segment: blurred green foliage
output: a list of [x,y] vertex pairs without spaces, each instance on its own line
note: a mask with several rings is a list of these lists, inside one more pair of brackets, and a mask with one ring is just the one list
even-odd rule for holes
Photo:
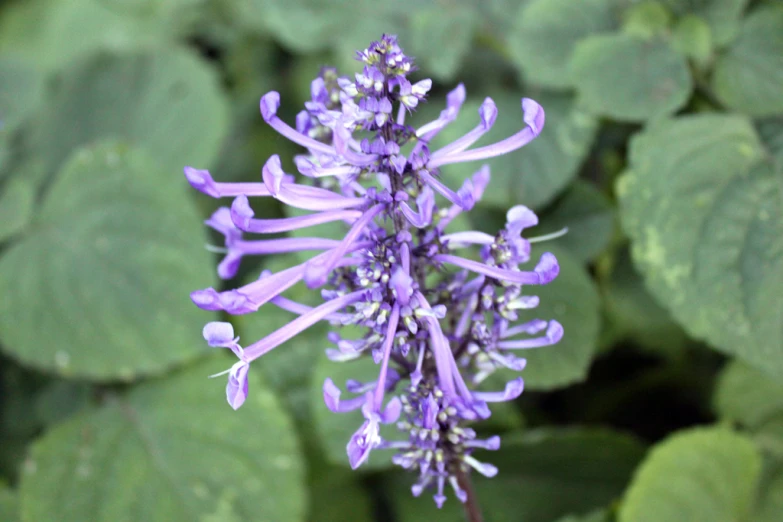
[[[288,120],[309,96],[309,80],[327,63],[350,75],[358,66],[352,54],[385,32],[394,33],[436,87],[413,121],[424,122],[441,110],[443,94],[461,80],[470,94],[461,118],[438,138],[450,140],[475,126],[474,109],[490,95],[500,111],[487,143],[520,128],[519,98],[536,98],[547,110],[547,128],[532,145],[491,162],[493,181],[467,225],[494,233],[509,205],[526,204],[540,213],[539,235],[569,227],[570,233],[545,245],[561,259],[562,275],[540,292],[543,316],[560,319],[567,333],[560,345],[530,354],[524,395],[477,429],[504,435],[501,451],[485,456],[502,470],[496,479],[474,479],[487,522],[781,522],[783,515],[783,2],[766,0],[0,0],[0,522],[262,522],[404,522],[460,520],[460,507],[452,498],[439,513],[429,499],[410,496],[411,476],[394,471],[380,451],[361,472],[348,469],[343,447],[359,420],[327,413],[319,397],[323,376],[361,378],[356,367],[342,368],[324,359],[326,326],[313,328],[253,365],[250,399],[240,412],[231,411],[223,399],[223,384],[204,378],[230,365],[230,357],[209,356],[200,335],[201,324],[216,318],[190,305],[189,291],[216,284],[215,257],[203,247],[211,240],[200,223],[218,204],[190,190],[180,172],[184,165],[211,169],[217,180],[255,179],[267,156],[278,152],[289,165],[296,148],[262,124],[257,101],[268,89],[280,90]],[[234,319],[244,339],[257,339],[289,319],[286,311],[264,308],[261,313]],[[262,267],[278,271],[290,258],[244,262],[240,278],[254,279]],[[442,172],[457,187],[472,170],[458,165]],[[259,215],[280,216],[284,210],[272,204],[256,209]],[[306,303],[311,293],[296,287],[291,295]]]

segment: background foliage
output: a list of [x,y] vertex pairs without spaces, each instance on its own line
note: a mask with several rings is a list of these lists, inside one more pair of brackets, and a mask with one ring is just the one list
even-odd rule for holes
[[[323,357],[325,328],[314,328],[254,365],[251,399],[238,414],[224,403],[223,385],[204,378],[226,367],[230,359],[209,353],[200,335],[201,324],[216,318],[190,305],[188,291],[218,284],[202,221],[217,205],[189,188],[180,171],[185,164],[209,169],[221,180],[254,179],[272,151],[289,158],[296,151],[263,125],[256,106],[261,93],[281,90],[289,119],[309,95],[309,81],[325,63],[353,72],[352,53],[385,32],[394,33],[437,87],[417,118],[421,123],[442,109],[442,94],[462,80],[471,96],[461,118],[441,136],[447,141],[475,125],[473,111],[487,94],[496,100],[501,116],[487,141],[520,128],[519,97],[535,97],[547,110],[547,129],[533,145],[492,162],[493,181],[471,225],[494,233],[507,207],[521,202],[540,212],[542,235],[568,226],[571,233],[547,245],[561,259],[561,277],[540,291],[544,317],[556,317],[567,329],[562,344],[532,354],[524,374],[528,390],[516,403],[498,410],[484,431],[503,434],[503,449],[486,457],[502,468],[498,478],[474,480],[488,522],[781,522],[783,513],[783,3],[775,0],[400,0],[0,0],[0,500],[2,522],[151,522],[454,521],[462,516],[453,498],[440,513],[429,499],[409,496],[410,476],[398,473],[380,452],[361,473],[349,471],[343,448],[356,422],[326,412],[319,395],[323,377],[359,378],[362,368],[333,365]],[[285,311],[234,318],[242,337],[256,339],[284,321]],[[291,261],[279,258],[244,264],[241,277],[255,278],[262,266],[273,270]],[[444,169],[445,177],[460,181],[472,171],[457,166]],[[262,212],[279,216],[283,210],[271,204]],[[308,291],[294,287],[297,299],[308,300]]]

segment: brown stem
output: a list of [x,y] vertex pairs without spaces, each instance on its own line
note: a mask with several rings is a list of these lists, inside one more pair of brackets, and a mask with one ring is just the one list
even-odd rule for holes
[[463,505],[465,512],[467,522],[483,522],[483,517],[478,502],[476,494],[468,474],[463,470],[459,470],[457,473],[457,478],[459,486],[467,493],[467,498]]

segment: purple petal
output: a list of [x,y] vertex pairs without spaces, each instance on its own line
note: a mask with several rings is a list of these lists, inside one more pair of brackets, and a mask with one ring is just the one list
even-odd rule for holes
[[516,399],[518,397],[522,394],[524,387],[524,383],[523,378],[519,377],[507,383],[503,392],[473,392],[473,396],[477,399],[486,402],[503,402]]
[[224,280],[232,279],[237,274],[243,255],[243,253],[239,251],[229,251],[219,264],[217,268],[217,272],[219,277]]
[[478,461],[471,456],[465,456],[463,460],[477,471],[486,477],[491,478],[497,475],[498,471],[497,467],[491,464],[487,463],[483,463]]
[[496,106],[493,100],[488,96],[484,101],[479,109],[479,113],[482,124],[485,130],[489,130],[494,124],[497,117],[498,111]]
[[413,286],[413,279],[404,271],[402,267],[398,266],[395,269],[389,281],[389,285],[394,293],[396,300],[403,306],[407,306],[414,291]]
[[367,401],[367,394],[363,394],[347,400],[340,400],[341,392],[331,379],[327,378],[324,383],[323,388],[323,397],[326,405],[333,413],[343,413],[356,410],[363,407]]
[[[416,172],[421,180],[452,203],[461,207],[465,210],[471,210],[473,202],[461,189],[461,193],[456,193],[454,192],[441,182],[435,178],[425,170],[420,170]],[[464,190],[467,185],[463,185]]]
[[327,316],[363,299],[365,291],[361,290],[338,297],[315,308],[311,311],[299,317],[246,348],[245,353],[247,360],[251,361],[261,356],[315,324]]
[[540,281],[538,284],[546,285],[555,279],[559,273],[559,265],[554,255],[546,251],[541,257],[539,262],[534,270],[540,277]]
[[422,409],[422,426],[427,429],[432,429],[436,427],[437,420],[437,416],[440,410],[437,402],[430,393],[424,402]]
[[523,333],[534,335],[546,328],[548,324],[548,322],[541,319],[535,319],[522,324],[504,329],[501,334],[501,338],[508,338]]
[[523,120],[527,125],[523,130],[497,143],[475,149],[458,151],[451,153],[434,152],[427,166],[432,169],[448,164],[481,160],[506,154],[520,148],[534,140],[539,134],[543,128],[545,120],[544,109],[532,99],[524,98],[521,103],[524,112]]
[[351,246],[365,230],[369,223],[379,214],[384,210],[384,205],[378,204],[368,210],[353,224],[343,240],[330,251],[326,257],[322,258],[315,258],[309,261],[306,265],[304,273],[304,278],[305,282],[309,288],[316,288],[325,284],[331,271],[335,268],[340,260],[348,251]]
[[474,439],[465,441],[464,444],[468,447],[477,448],[494,451],[498,450],[500,448],[501,440],[499,436],[495,435],[496,436],[492,436],[485,440],[480,440]]
[[434,256],[434,260],[446,263],[496,279],[521,284],[541,284],[541,277],[537,272],[515,271],[500,268],[486,265],[476,261],[466,259],[456,256],[444,254]]
[[564,332],[562,325],[558,322],[553,320],[549,322],[546,334],[544,336],[531,339],[521,340],[501,341],[496,344],[499,349],[526,349],[542,347],[556,344],[562,339]]
[[399,419],[402,409],[402,404],[398,397],[393,397],[389,402],[384,410],[380,416],[381,421],[386,424],[394,423]]
[[242,233],[234,224],[231,217],[231,211],[225,207],[220,207],[203,223],[225,236],[225,246],[230,248],[233,243],[242,238]]
[[232,344],[234,344],[237,340],[234,335],[234,330],[232,324],[227,322],[208,322],[203,328],[202,334],[209,346],[216,347],[227,347]]
[[243,404],[247,397],[248,393],[248,376],[249,364],[243,361],[239,361],[231,368],[226,389],[227,402],[235,411]]
[[368,459],[370,453],[374,446],[379,442],[378,429],[377,423],[373,423],[369,421],[365,421],[356,433],[353,434],[346,448],[351,467],[355,470]]
[[523,229],[532,227],[538,224],[538,218],[534,212],[524,205],[517,205],[508,210],[507,215],[507,223],[506,228],[511,232],[518,235]]
[[538,103],[531,99],[527,98],[522,99],[523,120],[533,131],[536,136],[542,131],[545,123],[545,114],[543,108]]
[[191,186],[203,193],[215,198],[221,197],[215,183],[208,170],[202,170],[189,167],[184,167],[184,173]]
[[464,231],[445,235],[441,237],[441,241],[447,241],[449,248],[459,248],[474,244],[483,245],[490,245],[494,243],[495,237],[489,234],[477,231]]
[[261,98],[260,103],[260,109],[264,120],[268,122],[276,115],[280,105],[280,94],[275,91],[270,91]]

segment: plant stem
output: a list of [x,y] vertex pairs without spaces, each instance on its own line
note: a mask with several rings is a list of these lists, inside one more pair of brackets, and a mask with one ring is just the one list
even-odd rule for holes
[[468,474],[464,470],[460,470],[457,474],[457,478],[459,485],[467,494],[467,498],[463,505],[465,512],[467,522],[483,522],[483,518],[474,489]]

